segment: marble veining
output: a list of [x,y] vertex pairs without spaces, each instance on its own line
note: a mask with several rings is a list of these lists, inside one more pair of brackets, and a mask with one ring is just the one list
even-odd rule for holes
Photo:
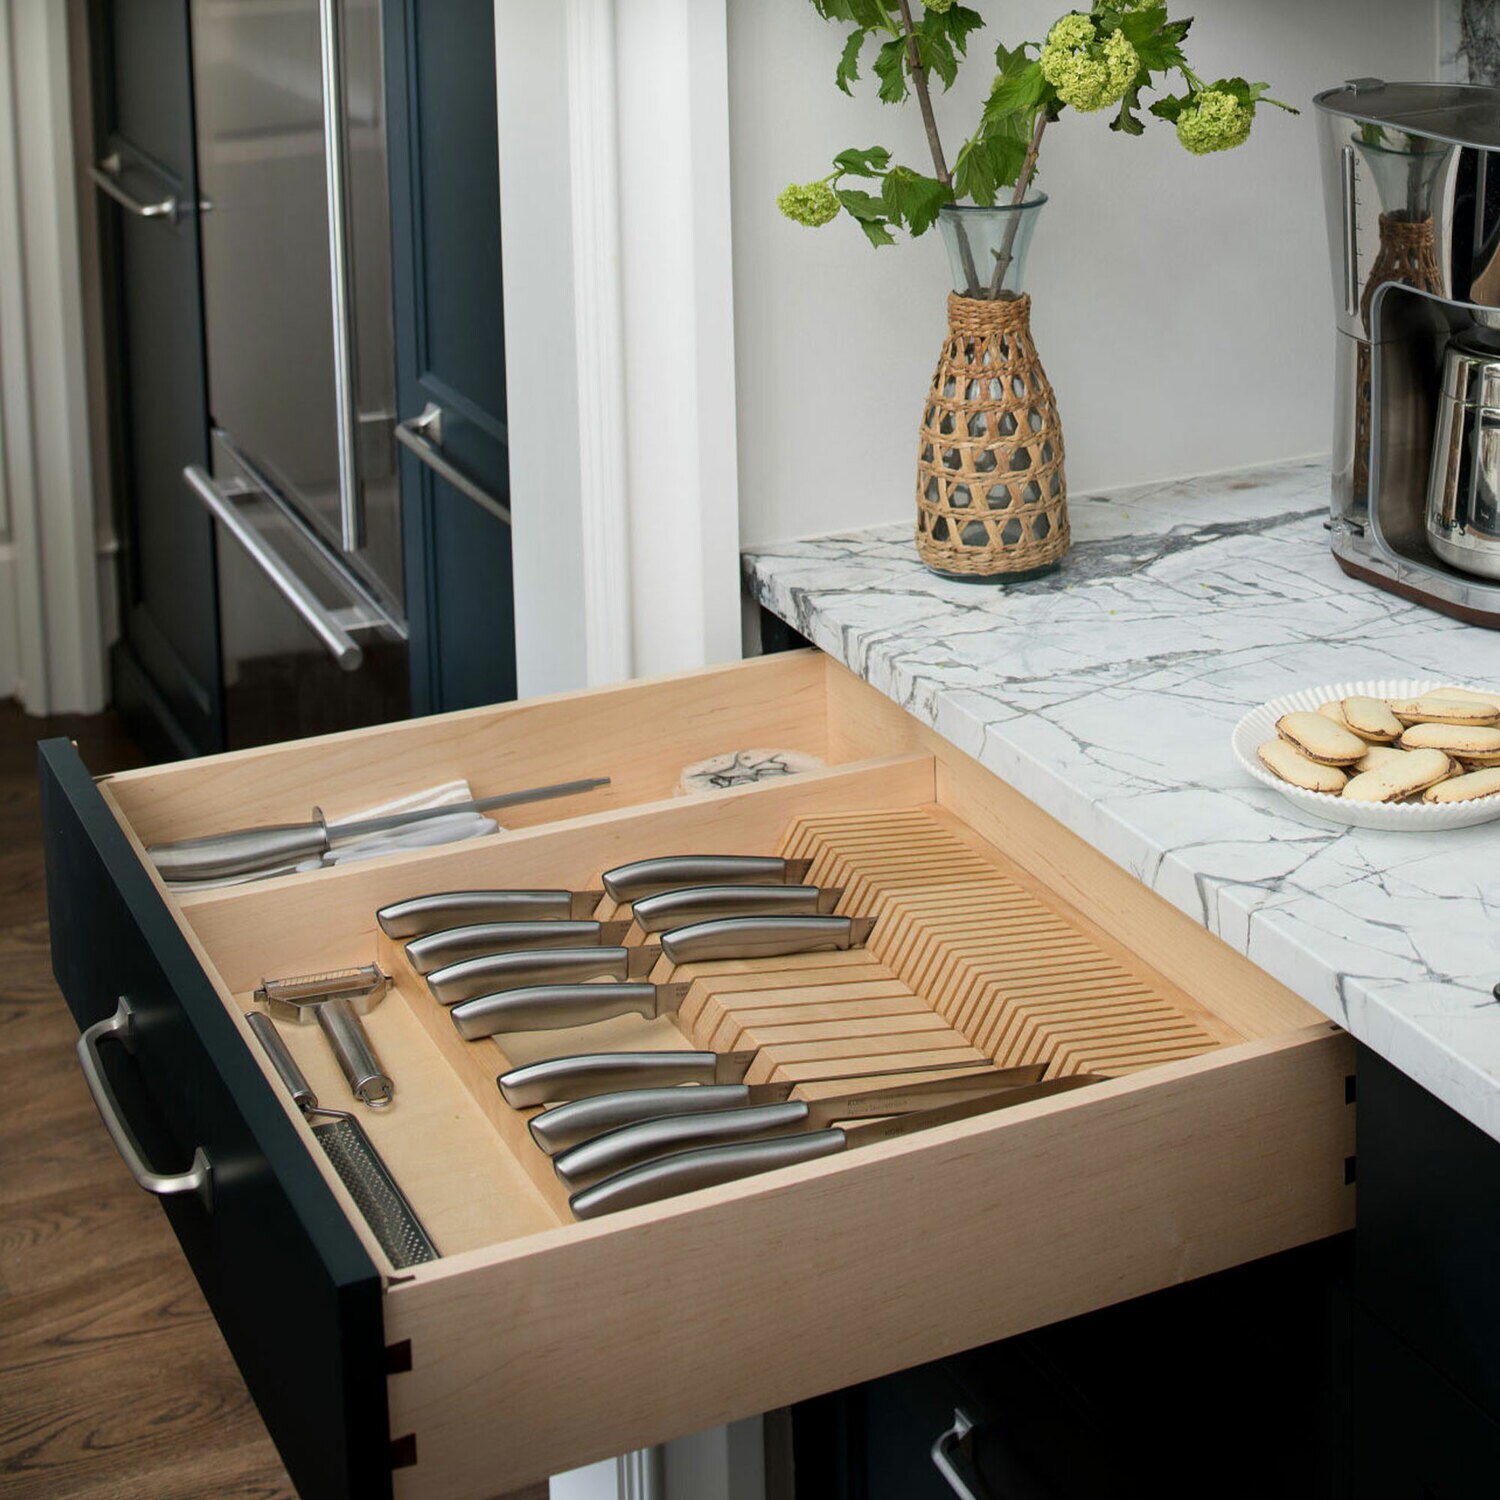
[[1351,828],[1319,821],[1244,775],[1229,748],[1232,725],[1257,702],[1302,687],[1367,677],[1430,676],[1500,686],[1500,633],[1464,625],[1342,575],[1327,549],[1327,465],[1298,462],[1069,500],[1075,545],[1059,573],[1012,587],[942,580],[920,566],[905,523],[762,548],[744,558],[753,597],[1298,993],[1497,1139],[1500,1132],[1500,889],[1500,824],[1418,835]]

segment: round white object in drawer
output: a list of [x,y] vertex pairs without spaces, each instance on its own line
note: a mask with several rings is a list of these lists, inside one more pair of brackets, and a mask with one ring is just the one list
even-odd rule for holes
[[1467,827],[1500,818],[1500,794],[1461,803],[1437,804],[1421,802],[1370,803],[1295,787],[1271,774],[1259,761],[1258,746],[1277,737],[1276,722],[1284,714],[1300,711],[1315,711],[1326,702],[1359,696],[1397,700],[1412,699],[1447,686],[1461,685],[1434,679],[1391,679],[1336,684],[1299,691],[1270,700],[1247,713],[1233,730],[1232,743],[1236,757],[1247,774],[1287,798],[1292,804],[1324,819],[1353,826],[1394,831],[1432,831]]

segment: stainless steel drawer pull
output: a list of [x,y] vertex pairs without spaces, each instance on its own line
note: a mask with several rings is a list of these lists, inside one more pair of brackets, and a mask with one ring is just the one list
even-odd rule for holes
[[963,1447],[974,1425],[963,1411],[955,1409],[953,1425],[938,1436],[931,1448],[932,1462],[959,1500],[992,1500],[991,1492],[973,1476],[960,1471],[959,1461],[965,1458]]
[[204,504],[246,550],[289,604],[293,607],[328,650],[342,669],[352,671],[362,666],[364,652],[338,621],[256,529],[242,516],[233,502],[201,467],[194,465],[183,469],[183,478]]
[[430,401],[421,414],[398,424],[395,431],[398,441],[441,477],[463,494],[508,526],[512,520],[509,507],[456,467],[441,451],[442,409]]
[[99,1047],[105,1040],[113,1040],[132,1053],[134,1013],[127,997],[121,996],[114,1014],[87,1027],[80,1036],[77,1051],[84,1078],[110,1138],[137,1184],[146,1191],[162,1197],[194,1192],[208,1209],[212,1208],[212,1165],[201,1147],[196,1148],[188,1171],[177,1173],[160,1173],[149,1166],[139,1145],[123,1117],[122,1111],[104,1072]]
[[170,196],[153,203],[145,203],[130,194],[121,184],[122,158],[117,152],[104,157],[95,165],[89,167],[89,174],[96,186],[131,215],[145,219],[164,219],[174,225],[179,221],[179,202],[175,196]]

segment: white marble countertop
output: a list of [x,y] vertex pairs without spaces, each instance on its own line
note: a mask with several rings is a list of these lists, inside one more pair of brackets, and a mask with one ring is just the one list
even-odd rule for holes
[[1302,996],[1493,1137],[1500,1138],[1500,905],[1500,822],[1433,835],[1351,829],[1306,816],[1240,770],[1229,745],[1232,726],[1248,708],[1286,691],[1361,678],[1412,675],[1500,686],[1500,633],[1464,625],[1341,574],[1327,547],[1327,465],[1301,462],[1069,500],[1075,546],[1059,573],[1009,587],[944,581],[919,565],[906,523],[763,548],[744,558],[750,590],[760,602]]

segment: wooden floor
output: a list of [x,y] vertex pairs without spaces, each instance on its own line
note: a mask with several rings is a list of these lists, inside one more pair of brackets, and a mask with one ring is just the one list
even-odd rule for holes
[[[161,1211],[130,1179],[108,1140],[81,1079],[74,1054],[76,1030],[52,979],[48,949],[34,746],[39,737],[71,735],[95,774],[140,763],[134,748],[111,717],[39,720],[0,702],[0,1496],[126,1500],[202,1500],[212,1497],[293,1497],[292,1486]],[[546,1485],[511,1500],[545,1500]]]

